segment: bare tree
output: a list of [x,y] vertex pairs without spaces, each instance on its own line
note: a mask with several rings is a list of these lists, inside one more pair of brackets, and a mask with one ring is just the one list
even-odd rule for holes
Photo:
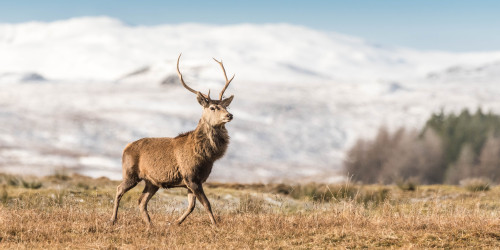
[[456,163],[452,164],[447,170],[445,182],[449,184],[459,184],[460,181],[464,179],[469,178],[473,176],[473,168],[477,163],[476,157],[474,152],[470,144],[465,144],[462,148],[458,159]]
[[399,133],[395,133],[394,142],[391,146],[391,153],[384,162],[381,172],[379,173],[386,183],[390,183],[397,181],[413,180],[419,183],[423,183],[428,184],[441,182],[444,173],[441,167],[443,155],[440,138],[430,128],[421,137],[418,131],[413,130],[405,131],[400,129],[401,136],[395,136]]
[[410,179],[423,183],[438,183],[442,181],[444,171],[442,167],[443,159],[443,153],[441,140],[437,134],[431,129],[428,130],[421,136],[419,132],[414,130],[409,131],[401,128],[390,134],[386,127],[381,127],[376,137],[372,140],[359,140],[348,152],[344,163],[347,173],[356,181],[360,181],[364,183],[392,183],[399,181],[404,181]]
[[479,159],[480,164],[476,167],[474,175],[477,177],[486,177],[494,181],[498,181],[500,176],[500,138],[495,137],[492,135],[490,135],[487,140],[480,154]]

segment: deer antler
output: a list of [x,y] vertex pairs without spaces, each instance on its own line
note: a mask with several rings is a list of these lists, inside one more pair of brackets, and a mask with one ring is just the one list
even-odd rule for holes
[[220,93],[219,98],[219,100],[222,100],[223,96],[224,93],[231,81],[234,79],[235,75],[234,73],[232,77],[229,81],[225,70],[225,69],[223,65],[222,60],[220,61],[218,61],[214,58],[213,58],[221,67],[223,71],[226,82],[225,86],[224,87]]
[[210,101],[210,91],[209,89],[208,95],[206,95],[202,93],[191,88],[184,82],[183,77],[179,69],[179,61],[182,54],[183,53],[181,53],[178,58],[177,63],[177,72],[181,82],[184,87],[191,92],[196,94],[200,93],[203,96]]

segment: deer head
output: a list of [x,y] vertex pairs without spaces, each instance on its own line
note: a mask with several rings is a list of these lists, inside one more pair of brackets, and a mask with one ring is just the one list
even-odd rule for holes
[[226,123],[232,120],[233,115],[228,112],[227,108],[233,100],[234,95],[232,95],[228,98],[223,99],[223,95],[230,83],[234,78],[234,74],[231,79],[228,80],[225,69],[223,65],[222,61],[218,61],[214,58],[213,58],[221,67],[223,71],[226,82],[224,87],[220,93],[218,100],[212,100],[210,97],[210,89],[207,95],[204,94],[191,88],[184,82],[183,77],[179,69],[179,61],[182,54],[180,54],[177,61],[177,72],[181,82],[184,87],[191,92],[197,95],[197,99],[199,103],[203,109],[202,120],[208,124],[212,126],[218,126]]

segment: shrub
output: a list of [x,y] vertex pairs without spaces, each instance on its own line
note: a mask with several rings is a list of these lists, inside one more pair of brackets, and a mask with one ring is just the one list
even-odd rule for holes
[[11,175],[4,174],[0,175],[0,183],[3,183],[4,185],[16,187],[21,186],[25,188],[34,189],[38,189],[42,187],[42,183],[39,181],[34,180],[32,181],[28,181],[23,178],[12,175]]
[[355,200],[356,202],[364,204],[365,206],[369,205],[373,205],[376,206],[386,201],[390,196],[390,190],[387,188],[376,188],[378,189],[373,189],[363,190],[356,195]]
[[264,211],[264,208],[265,202],[262,198],[248,194],[244,195],[246,196],[240,197],[240,200],[238,208],[238,212],[243,213],[260,213]]
[[42,183],[38,181],[34,180],[36,181],[29,181],[21,180],[22,184],[22,185],[24,188],[33,189],[38,189],[42,187]]
[[0,174],[0,183],[5,184],[9,186],[19,186],[20,184],[20,179],[15,176],[7,174]]
[[90,186],[87,184],[82,182],[78,182],[76,186],[79,188],[86,190],[90,189]]
[[489,190],[491,185],[491,181],[487,178],[470,178],[460,181],[461,186],[462,186],[466,189],[472,192],[484,191],[488,191]]
[[288,195],[295,199],[304,199],[322,202],[328,202],[332,200],[349,199],[353,199],[357,193],[358,189],[349,183],[345,184],[340,184],[332,185],[322,184],[311,183],[303,185],[298,185],[291,187]]
[[67,181],[67,180],[71,179],[69,175],[68,176],[67,172],[65,168],[61,168],[63,169],[60,169],[56,171],[55,172],[53,176],[55,179],[63,181]]
[[410,178],[405,180],[400,180],[396,181],[396,183],[397,187],[404,191],[414,191],[417,189],[418,185],[418,181],[414,178]]

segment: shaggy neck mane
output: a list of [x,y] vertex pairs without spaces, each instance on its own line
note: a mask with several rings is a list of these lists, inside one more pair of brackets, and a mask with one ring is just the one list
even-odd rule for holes
[[200,118],[197,128],[189,135],[194,142],[194,150],[195,154],[201,158],[206,159],[206,161],[214,161],[222,157],[226,150],[229,143],[229,136],[224,124],[217,126],[212,126],[208,124]]

